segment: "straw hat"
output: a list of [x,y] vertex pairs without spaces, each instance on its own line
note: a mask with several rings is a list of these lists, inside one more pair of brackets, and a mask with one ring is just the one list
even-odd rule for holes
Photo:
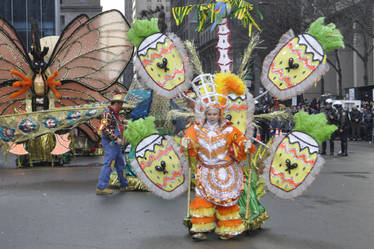
[[111,102],[119,102],[124,103],[125,101],[126,94],[122,92],[115,92],[113,95],[112,100],[111,98]]

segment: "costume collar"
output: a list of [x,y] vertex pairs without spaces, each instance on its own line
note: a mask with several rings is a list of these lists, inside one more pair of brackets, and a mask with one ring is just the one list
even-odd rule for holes
[[211,130],[213,130],[219,133],[227,127],[232,125],[232,122],[229,121],[225,119],[223,119],[223,122],[220,127],[218,124],[213,128],[215,129],[209,129],[209,127],[208,123],[205,123],[204,125],[198,121],[196,121],[196,124],[200,130],[201,130],[205,133],[207,133]]

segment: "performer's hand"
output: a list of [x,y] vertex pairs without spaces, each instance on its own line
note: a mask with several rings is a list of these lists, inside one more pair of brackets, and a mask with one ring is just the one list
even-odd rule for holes
[[187,149],[190,142],[191,141],[190,138],[185,137],[183,138],[182,138],[181,142],[181,146],[185,149]]
[[126,129],[128,122],[129,121],[125,119],[123,121],[122,119],[122,123],[125,130]]
[[245,152],[245,153],[249,153],[252,146],[252,141],[250,140],[246,140],[245,142],[244,140]]
[[118,137],[116,140],[116,142],[118,145],[122,145],[123,143],[122,139]]

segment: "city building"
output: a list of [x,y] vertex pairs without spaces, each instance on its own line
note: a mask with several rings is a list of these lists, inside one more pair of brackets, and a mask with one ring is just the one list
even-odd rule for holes
[[64,27],[68,24],[77,16],[81,14],[85,14],[90,17],[92,17],[102,12],[102,8],[100,4],[100,0],[59,0],[60,4],[60,16],[59,20],[60,24],[60,31],[62,31]]
[[16,30],[20,38],[25,46],[27,50],[31,43],[31,20],[33,19],[38,22],[40,31],[42,36],[56,35],[59,31],[58,21],[59,19],[59,6],[60,2],[57,0],[2,0],[0,3],[0,16],[10,23]]
[[[125,8],[125,15],[127,19],[132,21],[132,19],[134,14],[133,12],[133,8],[135,7],[136,11],[136,15],[135,13],[136,18],[139,18],[142,10],[146,10],[150,9],[152,10],[156,9],[156,7],[162,6],[164,7],[166,23],[169,24],[171,20],[171,13],[170,4],[171,0],[137,0],[135,1],[135,5],[133,6],[133,1],[135,0],[124,0]],[[168,27],[168,30],[170,30],[170,27]]]

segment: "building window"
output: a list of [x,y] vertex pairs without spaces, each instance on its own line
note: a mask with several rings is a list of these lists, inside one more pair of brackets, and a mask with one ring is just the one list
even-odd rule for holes
[[60,17],[60,24],[63,29],[65,26],[65,17],[66,16],[62,15]]

